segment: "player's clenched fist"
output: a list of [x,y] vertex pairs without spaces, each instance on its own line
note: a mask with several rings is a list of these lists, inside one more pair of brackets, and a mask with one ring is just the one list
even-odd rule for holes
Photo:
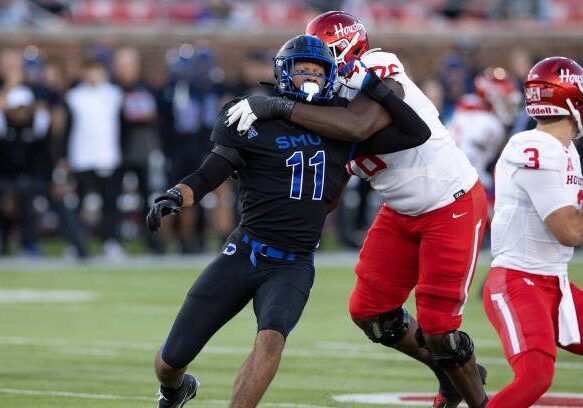
[[146,224],[151,231],[155,232],[161,227],[161,219],[168,214],[180,214],[183,200],[181,192],[178,188],[174,187],[166,191],[166,192],[155,199],[155,203],[149,211],[146,217]]

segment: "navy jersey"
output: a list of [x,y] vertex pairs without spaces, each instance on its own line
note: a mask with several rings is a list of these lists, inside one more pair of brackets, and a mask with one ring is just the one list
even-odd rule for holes
[[257,121],[245,134],[239,134],[235,127],[228,127],[224,124],[227,109],[237,101],[225,105],[212,132],[211,140],[215,143],[236,149],[246,165],[237,168],[242,213],[241,226],[255,237],[275,247],[292,252],[304,252],[311,251],[317,246],[329,204],[340,192],[344,184],[345,170],[344,166],[348,159],[353,144],[328,139],[288,121],[278,119]]

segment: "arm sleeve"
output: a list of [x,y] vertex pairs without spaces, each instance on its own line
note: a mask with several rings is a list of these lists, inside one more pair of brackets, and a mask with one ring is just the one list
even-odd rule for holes
[[547,170],[517,169],[512,176],[519,187],[526,191],[537,213],[543,221],[553,212],[560,208],[573,205],[573,199],[569,190],[565,187],[563,177],[561,171],[551,170]]
[[198,203],[206,194],[215,189],[231,175],[236,168],[228,159],[212,151],[197,170],[180,181],[180,184],[188,185],[194,191],[194,204]]
[[212,152],[222,157],[227,160],[232,164],[235,169],[243,168],[246,167],[246,163],[245,159],[241,156],[240,152],[235,148],[225,146],[223,145],[217,144],[213,147]]
[[399,151],[416,147],[424,143],[430,136],[430,132],[423,133],[423,132],[408,134],[403,132],[395,125],[391,125],[376,133],[368,139],[363,142],[357,144],[353,154],[349,158],[350,161],[355,157],[398,152]]
[[374,85],[370,88],[365,89],[365,94],[381,105],[385,111],[389,113],[392,119],[392,123],[406,135],[418,135],[427,139],[431,135],[431,131],[427,125],[415,111],[415,110],[406,103],[402,99],[398,97],[396,93],[385,81],[394,81],[390,78],[383,81],[375,77]]

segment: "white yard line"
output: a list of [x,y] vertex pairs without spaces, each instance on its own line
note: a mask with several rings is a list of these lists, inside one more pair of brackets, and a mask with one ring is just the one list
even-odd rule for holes
[[150,398],[134,396],[133,397],[105,394],[81,393],[77,393],[62,391],[52,391],[30,390],[22,389],[0,388],[0,394],[28,395],[35,396],[42,396],[65,397],[85,399],[115,400],[127,400],[150,401],[156,401],[154,396]]
[[70,290],[50,290],[42,289],[20,288],[18,289],[0,289],[0,303],[64,303],[73,302],[75,303],[92,301],[97,299],[98,295],[90,291]]
[[[81,350],[86,349],[88,355],[104,355],[104,350],[110,349],[114,350],[119,349],[123,350],[144,351],[150,352],[159,348],[160,344],[141,342],[130,342],[110,340],[100,340],[80,341],[68,339],[47,339],[7,336],[0,336],[0,344],[21,346],[68,347],[74,347],[74,354],[79,354]],[[333,348],[329,346],[336,343],[315,343],[314,348],[300,348],[290,347],[284,350],[284,356],[289,357],[322,358],[356,360],[371,360],[376,361],[380,360],[401,362],[412,361],[410,357],[392,350],[382,351],[373,351],[359,348],[350,343],[338,343],[349,346],[344,348]],[[251,351],[249,347],[208,346],[203,349],[203,353],[219,355],[247,355]],[[506,359],[480,356],[478,350],[478,360],[486,365],[508,366]],[[556,363],[556,368],[572,370],[583,370],[583,363],[579,362],[560,361]],[[61,353],[67,353],[67,349],[62,349]],[[324,348],[321,344],[328,345]]]
[[[61,391],[52,391],[32,390],[22,389],[0,388],[0,394],[24,395],[33,396],[42,396],[87,399],[108,400],[119,400],[140,401],[155,402],[155,396],[150,397],[132,396],[126,396],[106,394],[80,393]],[[283,408],[334,408],[330,406],[321,406],[300,404],[288,403],[263,403],[259,406],[266,407]],[[211,400],[197,399],[196,402],[214,405],[228,405],[229,401],[225,400]]]

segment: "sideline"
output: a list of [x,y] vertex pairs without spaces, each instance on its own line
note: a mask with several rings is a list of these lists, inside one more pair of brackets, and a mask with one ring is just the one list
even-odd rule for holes
[[[25,270],[31,272],[58,271],[78,269],[93,269],[102,268],[126,270],[170,268],[180,268],[185,269],[206,267],[214,258],[214,253],[195,255],[141,255],[129,256],[120,260],[111,260],[101,256],[92,257],[85,261],[81,262],[63,257],[48,257],[30,258],[21,256],[0,258],[0,271],[13,270]],[[352,267],[357,263],[359,251],[339,251],[337,252],[326,252],[316,253],[315,260],[316,267]],[[478,265],[489,265],[491,258],[489,251],[481,250],[478,259]],[[583,261],[583,251],[575,251],[574,261]]]

